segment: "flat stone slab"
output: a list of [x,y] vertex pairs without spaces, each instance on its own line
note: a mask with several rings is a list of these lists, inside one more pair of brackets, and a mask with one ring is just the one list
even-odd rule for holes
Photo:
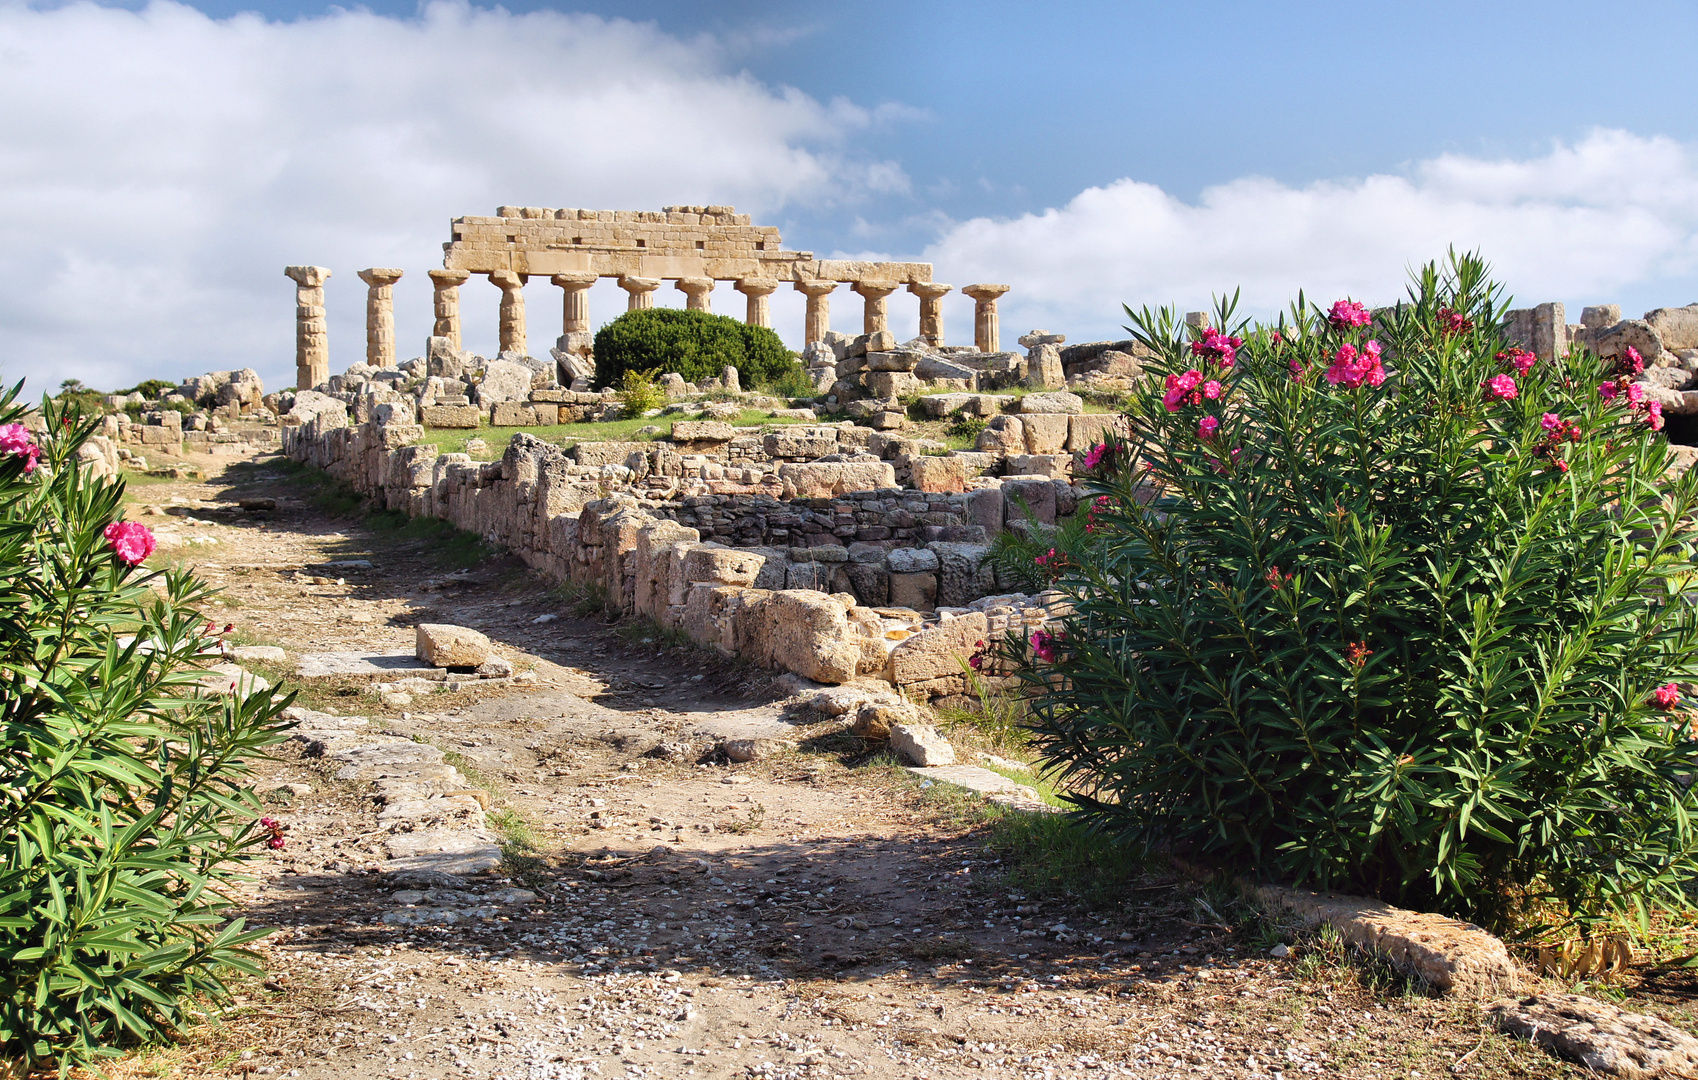
[[1626,1011],[1612,1004],[1570,993],[1546,992],[1521,998],[1500,1000],[1486,1007],[1487,1014],[1501,1030],[1528,1040],[1557,1055],[1579,1063],[1591,1070],[1631,1078],[1698,1076],[1698,1040],[1689,1033],[1656,1017]]
[[1461,991],[1480,994],[1518,987],[1523,973],[1499,939],[1477,925],[1441,915],[1404,910],[1375,899],[1272,886],[1256,886],[1254,893],[1266,905],[1292,910],[1307,926],[1332,925],[1349,944],[1384,957],[1396,967],[1442,991]]
[[1057,809],[1046,804],[1037,790],[1027,785],[1020,784],[991,770],[977,766],[958,764],[932,767],[905,766],[906,772],[936,782],[946,783],[982,794],[989,798],[1025,809],[1052,811]]
[[382,869],[387,873],[421,870],[464,876],[480,874],[497,868],[502,860],[499,846],[487,834],[471,829],[423,829],[389,835],[384,842],[390,860]]
[[296,677],[304,681],[335,679],[362,679],[374,682],[392,682],[402,678],[420,678],[440,682],[446,679],[447,672],[424,663],[412,652],[385,654],[371,654],[351,651],[307,654],[300,656]]

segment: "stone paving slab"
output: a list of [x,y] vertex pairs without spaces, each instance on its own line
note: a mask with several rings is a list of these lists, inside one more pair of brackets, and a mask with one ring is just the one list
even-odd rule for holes
[[440,683],[448,678],[447,670],[430,666],[419,660],[414,653],[372,654],[354,651],[305,654],[300,657],[296,677],[304,681],[331,679],[359,679],[388,682],[404,678],[421,678]]
[[1630,1078],[1651,1077],[1690,1077],[1698,1075],[1698,1038],[1659,1018],[1630,1012],[1605,1002],[1570,993],[1545,992],[1518,999],[1507,999],[1489,1004],[1487,1013],[1500,1029],[1528,1040],[1562,1057],[1579,1062],[1588,1069]]
[[993,800],[1024,809],[1052,812],[1058,809],[1045,803],[1036,789],[1018,783],[991,770],[978,766],[957,764],[931,767],[905,766],[906,772],[936,782],[946,783],[982,794]]

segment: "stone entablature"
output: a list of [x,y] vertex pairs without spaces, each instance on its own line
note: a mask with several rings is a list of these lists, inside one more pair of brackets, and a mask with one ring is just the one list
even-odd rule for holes
[[602,277],[666,280],[705,279],[720,281],[767,280],[781,281],[888,282],[894,286],[932,281],[932,264],[815,259],[812,252],[783,250],[778,228],[752,225],[749,216],[724,206],[672,206],[659,211],[619,211],[502,206],[494,217],[468,216],[452,221],[453,239],[444,245],[444,268],[482,274],[500,271],[537,275],[590,274]]

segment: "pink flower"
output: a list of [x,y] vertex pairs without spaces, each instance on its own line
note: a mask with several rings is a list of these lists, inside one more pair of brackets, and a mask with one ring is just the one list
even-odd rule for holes
[[1196,369],[1190,369],[1181,376],[1167,375],[1165,383],[1164,405],[1169,412],[1176,412],[1202,380],[1202,373]]
[[1635,383],[1630,383],[1626,389],[1627,399],[1630,407],[1637,407],[1645,400],[1645,392],[1643,384]]
[[1628,346],[1624,354],[1617,357],[1615,369],[1618,374],[1627,375],[1634,375],[1641,374],[1644,370],[1644,362],[1640,353],[1633,346]]
[[1283,344],[1284,340],[1280,332],[1278,331],[1273,331],[1270,336],[1271,343],[1277,346]]
[[1522,348],[1512,348],[1498,353],[1495,358],[1502,363],[1506,363],[1514,367],[1518,374],[1525,378],[1531,371],[1538,361],[1537,355]]
[[1506,374],[1499,374],[1485,381],[1485,386],[1490,396],[1503,400],[1512,400],[1518,395],[1518,389],[1513,378]]
[[1657,401],[1650,401],[1647,406],[1647,423],[1653,432],[1663,430],[1665,423],[1662,413],[1662,404]]
[[1107,443],[1097,443],[1087,453],[1084,459],[1084,466],[1088,469],[1095,469],[1100,465],[1107,452]]
[[1305,368],[1302,362],[1295,357],[1289,362],[1288,367],[1291,377],[1295,381],[1302,381],[1305,374]]
[[1339,348],[1332,363],[1324,374],[1325,380],[1334,385],[1354,389],[1365,384],[1376,388],[1384,382],[1385,374],[1380,358],[1381,348],[1377,341],[1369,340],[1359,351],[1354,345],[1346,343]]
[[1597,387],[1602,400],[1609,401],[1617,397],[1620,389],[1616,382],[1612,381],[1603,383]]
[[287,826],[274,819],[267,817],[262,817],[259,822],[261,829],[268,834],[267,847],[273,850],[281,850],[285,847]]
[[1222,384],[1217,380],[1209,380],[1203,384],[1202,389],[1203,396],[1209,400],[1215,400],[1220,398],[1223,392]]
[[40,447],[36,444],[30,431],[22,424],[0,425],[0,454],[9,454],[23,457],[25,461],[23,472],[27,475],[34,470],[41,455]]
[[1212,416],[1205,416],[1199,421],[1198,430],[1198,436],[1205,440],[1213,438],[1220,426],[1219,420]]
[[1371,322],[1372,316],[1365,306],[1357,302],[1346,300],[1339,300],[1332,305],[1328,317],[1330,323],[1335,330],[1343,331],[1350,328],[1366,326]]
[[1678,687],[1674,682],[1670,682],[1654,689],[1652,696],[1658,706],[1664,709],[1670,709],[1680,701],[1681,697]]
[[1242,346],[1242,339],[1238,337],[1229,337],[1212,328],[1204,328],[1202,339],[1191,344],[1191,352],[1195,355],[1217,359],[1222,367],[1229,368],[1233,366],[1235,361],[1236,349]]
[[1036,630],[1030,635],[1029,642],[1036,656],[1042,661],[1048,663],[1054,662],[1056,654],[1057,637],[1042,630]]
[[1544,413],[1541,419],[1541,427],[1547,432],[1555,433],[1561,431],[1565,425],[1557,414],[1549,413]]
[[140,523],[124,521],[107,524],[103,534],[121,561],[132,567],[142,563],[156,548],[156,541],[149,529]]

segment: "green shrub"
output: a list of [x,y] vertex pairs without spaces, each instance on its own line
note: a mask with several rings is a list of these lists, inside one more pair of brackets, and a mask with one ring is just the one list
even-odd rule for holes
[[950,415],[950,422],[944,431],[949,437],[965,440],[971,445],[986,428],[989,421],[981,417],[971,416],[958,410]]
[[[1691,599],[1691,515],[1698,506],[1698,475],[1670,481],[1657,411],[1627,403],[1621,366],[1580,353],[1548,363],[1506,348],[1498,332],[1506,305],[1478,258],[1457,257],[1419,271],[1409,299],[1365,326],[1298,304],[1279,327],[1234,327],[1241,343],[1186,332],[1172,311],[1129,313],[1169,383],[1132,399],[1133,442],[1106,447],[1096,467],[1094,526],[1066,550],[1062,585],[1078,600],[1059,637],[1033,639],[1034,742],[1082,790],[1076,801],[1085,819],[1127,841],[1192,851],[1236,867],[1500,922],[1548,903],[1582,920],[1662,902],[1681,907],[1696,865],[1698,741],[1669,694],[1698,670],[1698,624]],[[1232,326],[1231,303],[1221,304],[1218,325]]]
[[[262,935],[230,917],[222,887],[233,878],[232,860],[282,834],[255,826],[260,804],[243,784],[252,756],[283,737],[277,715],[288,702],[267,693],[214,698],[197,694],[195,662],[209,643],[209,626],[196,610],[210,591],[184,570],[147,571],[138,565],[152,539],[134,522],[114,534],[123,506],[123,482],[91,479],[76,467],[78,448],[95,428],[44,400],[40,466],[26,471],[32,442],[20,427],[0,427],[0,760],[0,1056],[23,1067],[71,1069],[133,1042],[159,1038],[185,1025],[194,1009],[224,996],[223,970],[259,971],[246,943]],[[16,421],[15,391],[0,398],[0,422]]]
[[791,359],[780,371],[777,375],[761,382],[755,388],[761,392],[774,396],[790,399],[810,399],[821,396],[799,361]]
[[673,372],[692,382],[720,377],[726,365],[738,367],[741,384],[750,387],[779,378],[795,363],[792,355],[771,328],[749,326],[737,320],[700,311],[663,308],[628,312],[602,327],[595,336],[596,386],[619,386],[626,371]]
[[151,400],[156,400],[166,393],[174,390],[178,384],[160,379],[150,379],[142,382],[133,387],[115,391],[116,394],[125,395],[133,393],[139,393]]
[[638,419],[650,411],[664,407],[668,398],[650,372],[627,369],[624,374],[618,394],[625,419]]

